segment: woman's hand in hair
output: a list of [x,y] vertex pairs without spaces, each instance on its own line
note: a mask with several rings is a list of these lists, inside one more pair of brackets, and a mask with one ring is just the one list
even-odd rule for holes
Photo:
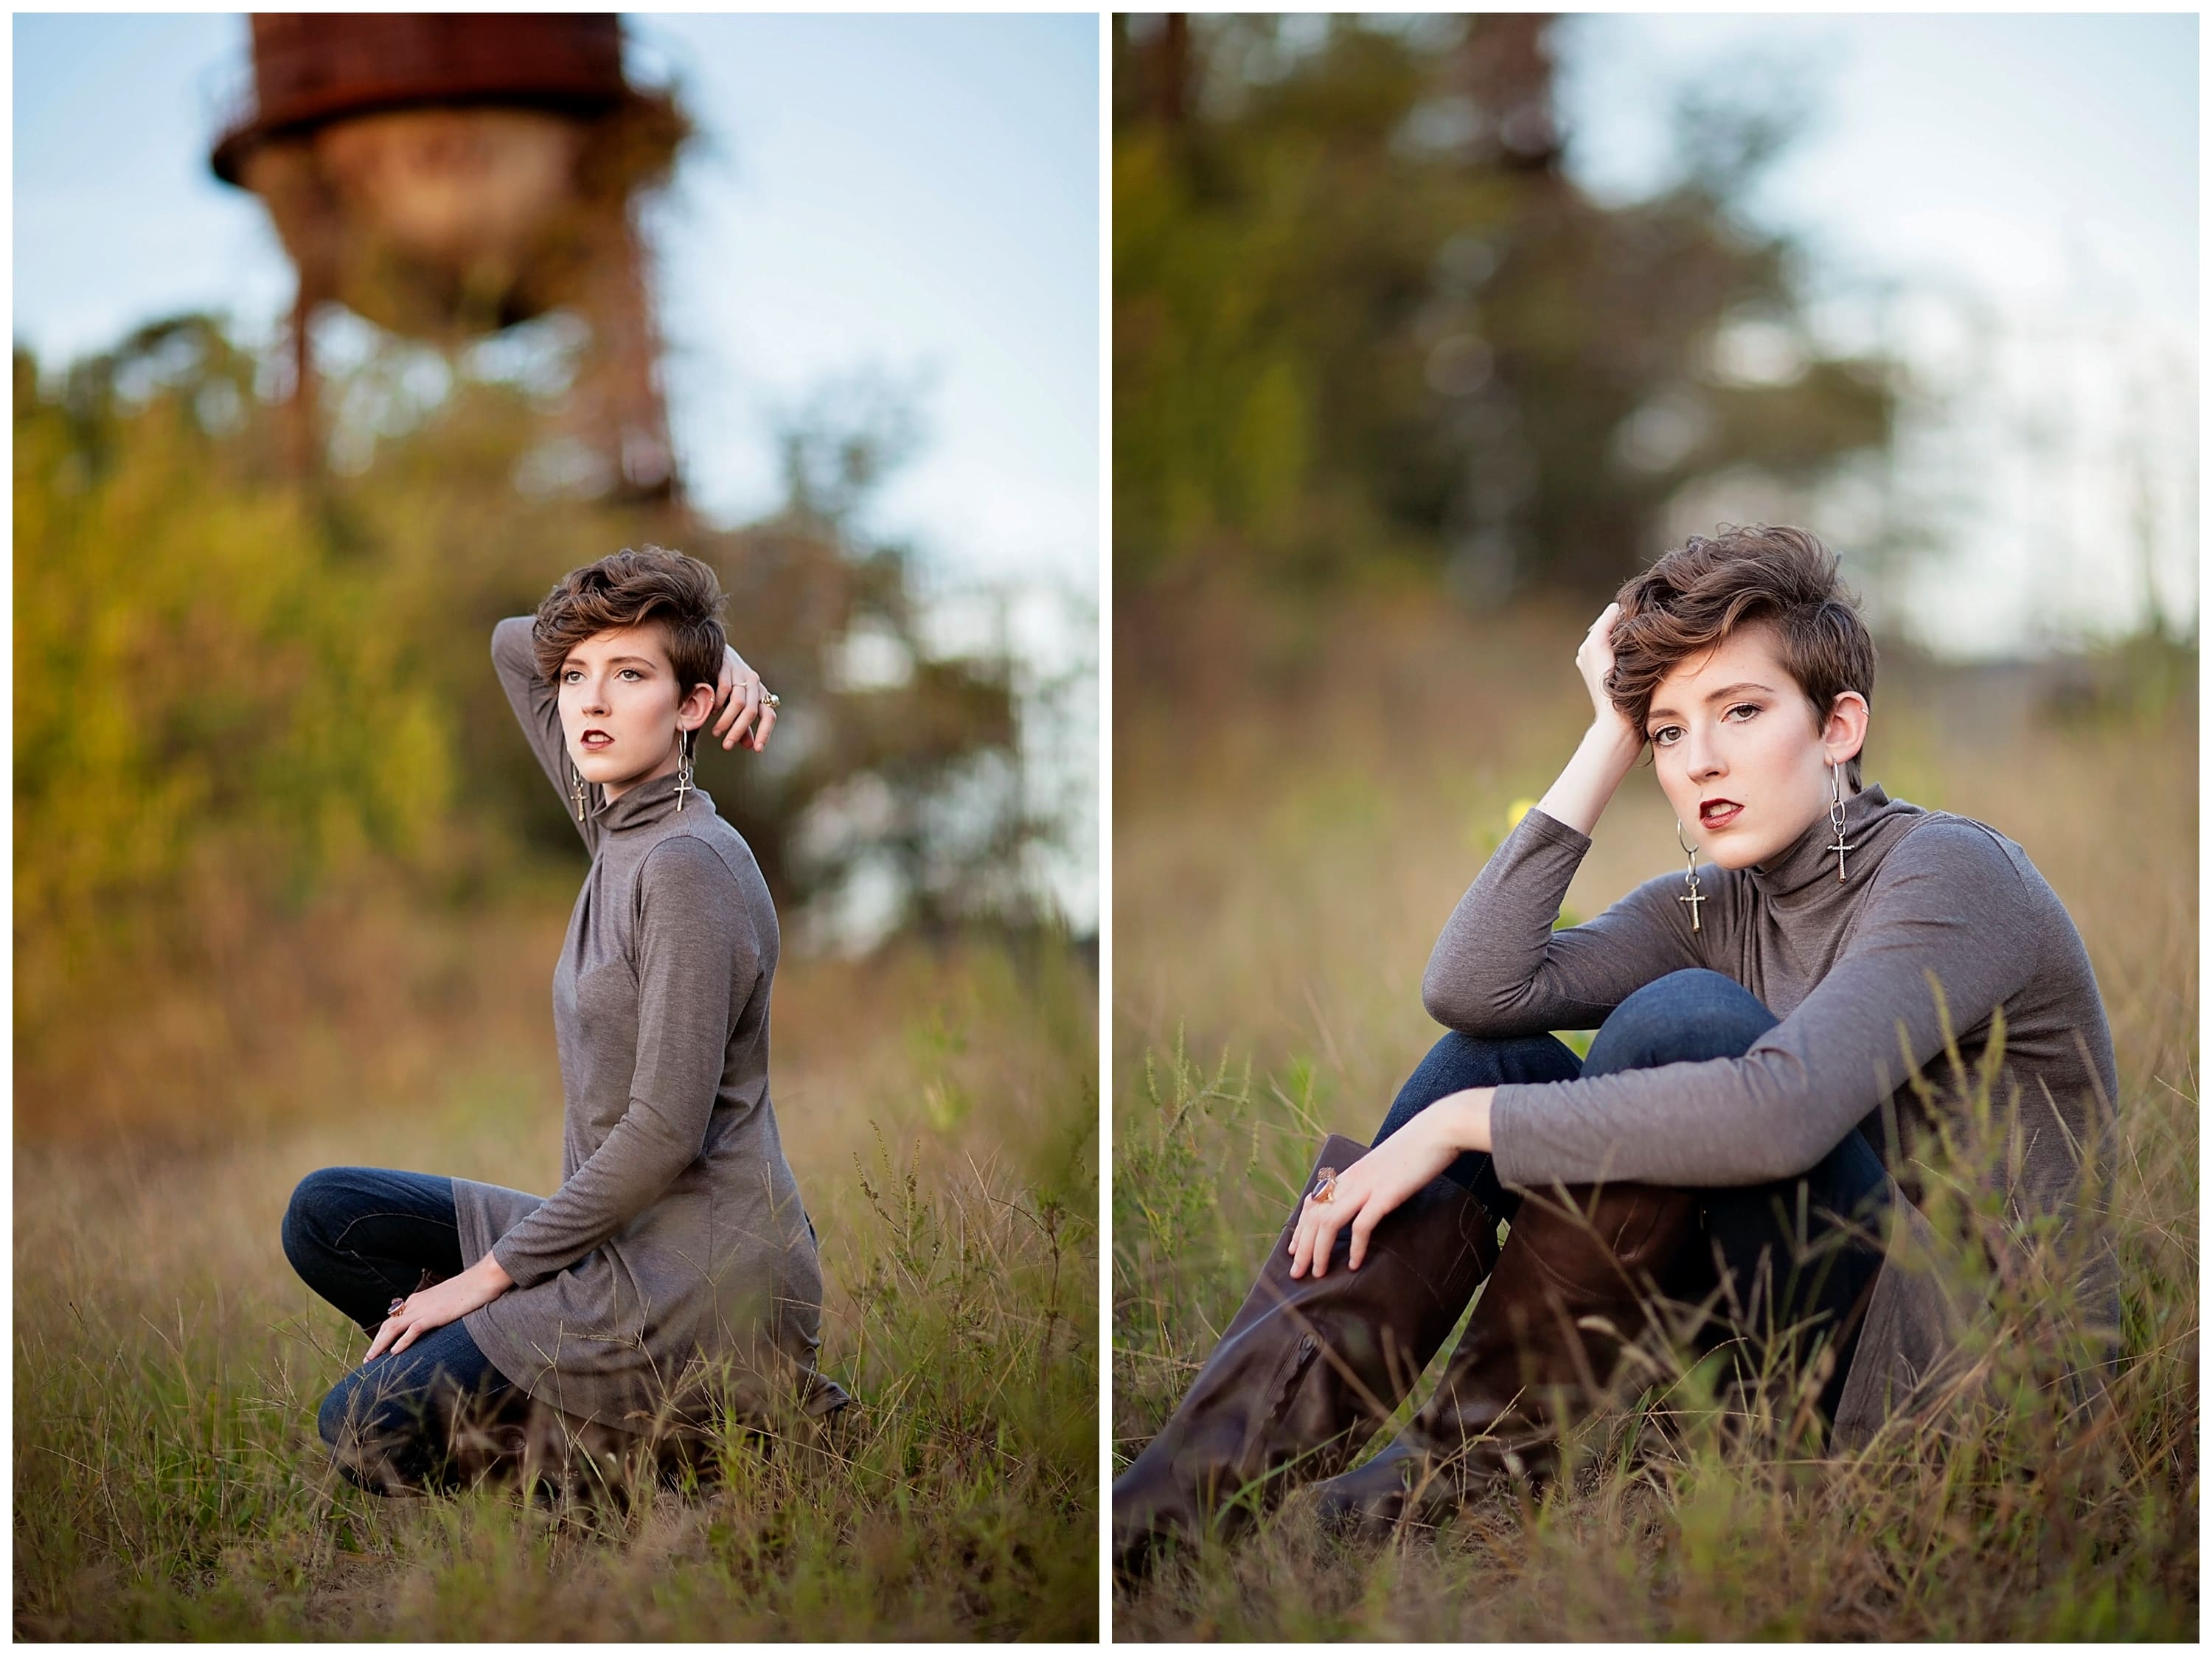
[[1575,655],[1575,663],[1591,699],[1595,719],[1601,725],[1617,724],[1626,727],[1626,722],[1612,701],[1606,688],[1607,678],[1614,664],[1615,656],[1611,639],[1613,624],[1620,614],[1620,605],[1616,602],[1608,604],[1587,631]]
[[1595,719],[1565,767],[1536,805],[1545,815],[1584,835],[1593,833],[1599,818],[1644,747],[1644,735],[1616,709],[1606,690],[1606,680],[1616,660],[1610,636],[1621,607],[1616,603],[1607,605],[1585,634],[1574,658],[1592,701]]
[[716,707],[720,711],[714,722],[711,733],[720,739],[726,751],[741,743],[757,754],[765,750],[777,718],[776,709],[765,704],[766,692],[759,675],[732,648],[726,646],[716,690]]
[[1364,1261],[1372,1232],[1386,1216],[1442,1174],[1463,1151],[1489,1149],[1489,1108],[1495,1089],[1481,1087],[1448,1095],[1428,1107],[1338,1176],[1328,1203],[1306,1199],[1291,1242],[1291,1277],[1325,1276],[1338,1234],[1350,1227],[1349,1268],[1356,1271]]
[[378,1331],[363,1362],[373,1360],[387,1350],[404,1351],[422,1334],[461,1319],[465,1313],[493,1301],[513,1287],[513,1280],[494,1256],[488,1254],[475,1265],[455,1276],[406,1296],[399,1309],[386,1319]]

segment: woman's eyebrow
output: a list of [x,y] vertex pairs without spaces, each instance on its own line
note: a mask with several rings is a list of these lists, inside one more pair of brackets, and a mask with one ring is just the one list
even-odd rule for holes
[[[652,668],[654,664],[651,658],[631,656],[623,656],[608,658],[607,665],[637,665]],[[589,664],[580,658],[572,656],[562,663],[564,670],[570,666],[582,667]]]
[[[1741,682],[1717,688],[1702,698],[1708,704],[1747,691],[1756,691],[1770,695],[1774,694],[1771,687],[1752,682]],[[1680,717],[1680,713],[1672,708],[1654,707],[1648,711],[1647,717]]]
[[1771,688],[1754,682],[1740,682],[1717,689],[1708,694],[1705,700],[1710,703],[1747,691],[1772,694]]

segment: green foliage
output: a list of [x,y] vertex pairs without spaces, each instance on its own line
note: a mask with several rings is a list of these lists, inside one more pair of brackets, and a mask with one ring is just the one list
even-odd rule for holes
[[[714,564],[728,592],[731,638],[786,699],[785,718],[767,755],[702,749],[701,779],[752,847],[799,939],[813,899],[830,902],[861,875],[890,876],[894,920],[945,929],[973,917],[1035,924],[1042,899],[1007,872],[1049,827],[1021,795],[1016,674],[1002,652],[933,652],[906,554],[862,529],[872,492],[915,443],[914,419],[891,397],[818,400],[793,414],[784,434],[791,501],[765,521],[716,531],[676,510],[570,497],[545,484],[538,462],[556,438],[560,379],[465,372],[430,350],[385,340],[323,385],[331,464],[311,482],[286,466],[288,409],[260,394],[268,368],[204,316],[150,324],[108,352],[49,374],[22,352],[15,358],[18,1027],[33,1095],[81,1097],[114,1062],[147,1055],[146,1080],[179,1076],[180,1049],[147,1050],[142,1014],[180,983],[223,1005],[218,1034],[195,1011],[203,1045],[232,1045],[258,1015],[239,987],[278,932],[343,895],[402,907],[475,908],[574,861],[579,843],[522,742],[485,658],[492,623],[531,609],[561,573],[623,545],[658,540]],[[853,638],[867,634],[901,670],[861,678],[841,670]],[[128,1008],[135,1040],[123,1044],[106,1019]]]
[[[1798,481],[1887,439],[1892,397],[1885,363],[1825,358],[1808,343],[1790,246],[1747,227],[1737,209],[1789,130],[1762,107],[1703,99],[1681,108],[1679,180],[1650,201],[1611,208],[1583,197],[1549,156],[1518,155],[1449,136],[1456,121],[1495,132],[1510,98],[1549,104],[1548,66],[1513,54],[1520,21],[1482,16],[1437,27],[1344,17],[1292,37],[1284,19],[1207,17],[1138,37],[1116,16],[1114,157],[1115,573],[1124,590],[1179,579],[1224,560],[1267,579],[1324,585],[1389,566],[1445,575],[1465,597],[1489,602],[1524,584],[1606,591],[1653,553],[1662,507],[1686,482],[1746,464]],[[1716,354],[1723,333],[1750,325],[1789,340],[1806,358],[1801,369],[1747,379]],[[1520,66],[1485,102],[1463,90],[1503,63]]]
[[[731,533],[676,515],[521,486],[549,431],[553,395],[514,381],[453,373],[435,353],[387,341],[325,388],[334,454],[355,460],[311,484],[295,484],[276,464],[283,413],[255,396],[256,363],[207,318],[188,317],[143,328],[114,353],[75,365],[52,385],[25,355],[16,358],[17,606],[27,717],[19,733],[18,808],[43,827],[56,810],[107,811],[140,826],[78,835],[67,866],[48,867],[50,834],[26,835],[18,869],[46,913],[173,878],[201,842],[246,836],[292,885],[312,884],[375,852],[420,872],[450,867],[456,827],[483,827],[495,843],[573,844],[514,737],[483,657],[491,622],[530,609],[561,572],[620,545],[657,537],[717,565],[729,593],[732,638],[793,702],[784,753],[749,768],[714,749],[702,758],[781,894],[801,901],[848,873],[850,858],[793,854],[799,819],[823,794],[864,771],[880,772],[911,827],[917,902],[960,879],[927,823],[931,804],[1014,739],[1008,664],[993,657],[935,658],[923,646],[906,555],[859,528],[872,492],[914,446],[913,416],[889,398],[820,399],[795,413],[783,435],[790,502],[763,523]],[[855,626],[881,629],[914,667],[910,681],[842,686],[832,660]]]
[[408,616],[394,613],[390,627],[362,624],[386,610],[381,573],[343,553],[300,494],[268,488],[252,454],[209,430],[207,409],[246,407],[253,366],[205,322],[190,319],[143,330],[113,358],[78,366],[56,396],[40,393],[32,366],[18,357],[15,458],[17,670],[16,864],[19,925],[35,939],[97,915],[118,897],[179,885],[198,853],[220,846],[259,870],[276,893],[351,867],[373,849],[428,864],[455,789],[451,713],[434,686],[407,672]]

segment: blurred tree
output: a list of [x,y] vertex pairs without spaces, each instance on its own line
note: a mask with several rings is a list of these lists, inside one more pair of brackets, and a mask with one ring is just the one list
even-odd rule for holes
[[933,649],[908,555],[861,528],[871,493],[915,441],[913,416],[892,402],[809,407],[784,435],[789,502],[761,524],[718,531],[670,507],[623,510],[585,493],[547,411],[561,376],[464,372],[434,351],[386,339],[333,381],[331,475],[313,487],[291,481],[266,362],[236,345],[211,318],[187,315],[142,328],[118,348],[47,376],[24,350],[14,355],[17,1026],[20,1053],[35,1071],[44,1037],[168,972],[222,976],[213,949],[339,888],[416,892],[464,907],[580,848],[512,725],[486,656],[493,622],[531,609],[562,571],[623,545],[657,540],[714,564],[730,594],[730,637],[786,699],[785,716],[767,755],[701,749],[702,780],[752,845],[780,904],[796,915],[866,872],[878,885],[877,926],[1036,917],[1036,893],[1006,889],[1003,856],[1039,831],[1016,789],[987,783],[1018,769],[1014,674],[1003,652]]
[[1529,585],[1600,593],[1655,553],[1666,502],[1691,481],[1746,465],[1807,482],[1844,456],[1887,442],[1893,399],[1887,364],[1822,357],[1803,325],[1790,246],[1747,224],[1740,203],[1792,130],[1784,112],[1754,100],[1692,97],[1678,111],[1679,179],[1651,200],[1613,209],[1588,200],[1562,171],[1544,16],[1485,14],[1462,18],[1115,17],[1115,580],[1125,592],[1219,567],[1321,587],[1394,565],[1439,574],[1468,602],[1492,602]]

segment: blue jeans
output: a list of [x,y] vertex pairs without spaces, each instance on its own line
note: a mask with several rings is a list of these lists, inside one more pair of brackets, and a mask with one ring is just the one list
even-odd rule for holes
[[[307,1284],[372,1336],[386,1319],[389,1301],[462,1271],[453,1182],[443,1176],[362,1167],[318,1169],[298,1183],[283,1218],[282,1235],[285,1254]],[[436,1486],[453,1481],[447,1448],[456,1416],[465,1408],[483,1417],[515,1413],[527,1400],[489,1360],[459,1319],[419,1336],[404,1351],[386,1352],[350,1372],[328,1393],[319,1411],[319,1430],[346,1477],[365,1487]]]
[[[1867,1140],[1855,1129],[1806,1174],[1765,1185],[1698,1189],[1702,1241],[1687,1246],[1670,1287],[1680,1297],[1701,1298],[1718,1287],[1721,1304],[1753,1353],[1784,1330],[1800,1331],[1784,1356],[1794,1362],[1808,1358],[1817,1341],[1840,1339],[1836,1366],[1820,1402],[1832,1421],[1854,1350],[1865,1299],[1881,1263],[1878,1224],[1887,1199],[1885,1168]],[[1378,1143],[1438,1099],[1468,1088],[1548,1082],[1742,1054],[1779,1021],[1762,1002],[1732,980],[1707,969],[1685,969],[1655,980],[1626,998],[1599,1028],[1583,1060],[1553,1035],[1488,1040],[1451,1032],[1437,1041],[1401,1089],[1375,1137]],[[1499,1217],[1510,1218],[1521,1198],[1501,1184],[1489,1155],[1469,1151],[1445,1171]]]

